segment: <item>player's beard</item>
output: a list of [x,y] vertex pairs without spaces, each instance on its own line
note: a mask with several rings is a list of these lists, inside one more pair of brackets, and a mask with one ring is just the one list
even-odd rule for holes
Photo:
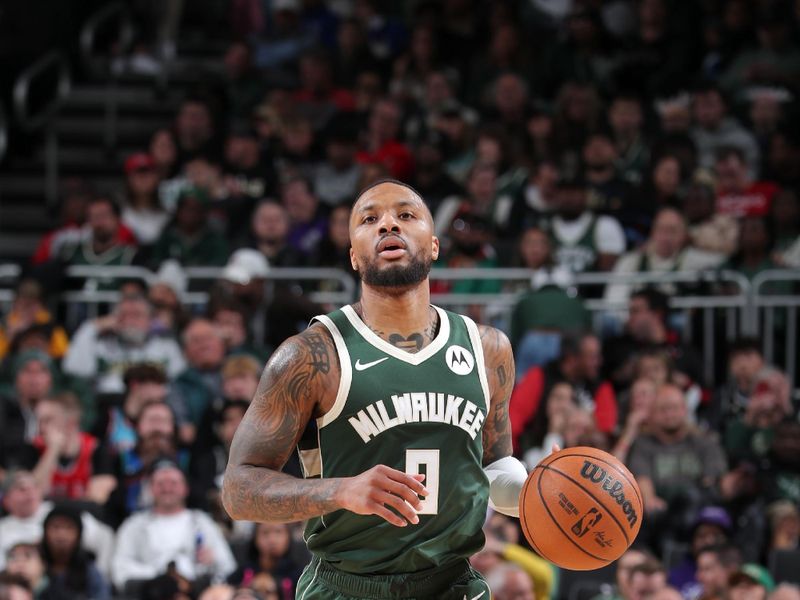
[[365,284],[375,287],[401,288],[415,285],[425,280],[430,272],[432,261],[429,256],[425,256],[422,249],[417,254],[412,256],[408,264],[404,265],[393,265],[383,268],[379,268],[376,260],[365,260],[365,267],[360,273],[360,277]]

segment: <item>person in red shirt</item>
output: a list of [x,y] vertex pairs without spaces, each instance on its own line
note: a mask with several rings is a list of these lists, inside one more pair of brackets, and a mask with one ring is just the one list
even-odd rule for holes
[[509,412],[514,450],[517,455],[524,449],[522,445],[527,431],[531,428],[538,411],[552,386],[561,381],[569,382],[574,388],[578,405],[594,414],[594,418],[597,429],[604,433],[610,433],[617,424],[617,401],[611,382],[600,380],[600,369],[602,362],[601,345],[599,339],[594,334],[586,333],[576,337],[569,336],[562,338],[560,358],[544,366],[534,366],[526,372],[513,392],[510,401]]
[[717,177],[717,190],[716,213],[724,215],[730,215],[736,218],[758,216],[766,216],[769,212],[772,199],[780,189],[774,182],[752,181],[748,173],[748,169],[744,153],[740,148],[733,146],[722,147],[716,154],[715,169]]
[[375,103],[370,113],[366,138],[366,144],[356,157],[361,164],[378,163],[384,165],[388,170],[391,177],[401,180],[407,180],[413,172],[413,156],[408,147],[398,141],[402,115],[400,106],[393,100],[388,98],[383,98]]
[[104,449],[96,438],[80,430],[80,403],[73,394],[65,393],[40,400],[35,407],[39,434],[32,442],[39,455],[38,461],[33,469],[34,476],[49,497],[57,499],[69,499],[88,500],[103,505],[116,485],[116,479],[111,473],[110,453]]

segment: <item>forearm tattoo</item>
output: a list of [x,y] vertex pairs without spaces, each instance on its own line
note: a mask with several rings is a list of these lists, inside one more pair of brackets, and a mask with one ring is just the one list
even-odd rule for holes
[[234,518],[257,521],[288,522],[302,520],[336,510],[334,497],[339,485],[338,480],[301,480],[280,472],[302,433],[331,384],[331,354],[335,355],[330,338],[314,327],[291,339],[278,349],[268,363],[252,404],[236,432],[232,445],[223,487],[223,503]]
[[491,397],[490,411],[485,422],[482,435],[484,452],[483,463],[486,465],[512,454],[512,443],[510,422],[508,412],[508,405],[514,383],[514,360],[510,344],[506,336],[498,330],[492,327],[480,326],[480,336],[483,347]]

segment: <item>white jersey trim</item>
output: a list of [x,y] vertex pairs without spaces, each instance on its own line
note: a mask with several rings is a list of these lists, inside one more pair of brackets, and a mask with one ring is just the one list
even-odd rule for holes
[[328,329],[334,341],[339,358],[340,368],[340,380],[336,398],[334,404],[328,412],[317,419],[317,425],[319,429],[326,426],[337,418],[341,414],[349,394],[352,381],[352,366],[350,356],[343,337],[335,323],[326,315],[314,317]]
[[490,393],[489,389],[482,344],[478,327],[472,319],[464,315],[460,315],[465,322],[476,359],[476,364],[478,372],[480,383],[484,393],[487,415],[488,418],[490,407]]
[[360,318],[351,305],[342,307],[342,311],[356,330],[366,341],[377,349],[391,356],[414,366],[418,366],[441,350],[449,340],[450,334],[450,323],[447,315],[441,308],[432,305],[439,315],[440,321],[439,331],[435,339],[418,353],[409,353],[392,345],[375,334]]

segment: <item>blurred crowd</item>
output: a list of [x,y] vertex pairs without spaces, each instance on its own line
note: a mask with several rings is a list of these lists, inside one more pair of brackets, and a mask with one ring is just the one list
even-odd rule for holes
[[[41,240],[0,323],[0,598],[289,599],[308,558],[299,526],[232,523],[218,502],[231,439],[258,386],[264,362],[283,340],[304,328],[311,316],[331,309],[309,301],[309,292],[326,290],[326,283],[269,280],[275,267],[337,267],[356,279],[349,260],[348,210],[361,188],[386,177],[414,185],[431,209],[444,252],[434,268],[528,267],[532,280],[522,287],[488,279],[434,281],[434,292],[520,294],[504,325],[515,349],[518,381],[509,406],[516,453],[531,469],[553,446],[591,445],[611,452],[630,467],[640,484],[646,512],[639,541],[617,564],[615,585],[597,592],[621,600],[798,600],[800,563],[800,422],[791,380],[762,354],[762,340],[743,337],[718,349],[711,379],[703,370],[702,339],[696,323],[677,322],[668,305],[676,294],[729,294],[728,284],[574,285],[577,273],[685,273],[735,271],[748,280],[767,269],[800,267],[800,2],[773,0],[427,0],[393,4],[371,0],[206,0],[224,18],[212,27],[225,29],[224,75],[186,96],[168,127],[152,132],[149,145],[123,159],[120,190],[100,189],[92,180],[64,174],[59,225]],[[501,515],[487,516],[487,547],[473,558],[499,600],[565,597],[568,578],[528,549],[515,524]],[[117,60],[119,73],[154,75],[175,52],[182,3],[171,0],[155,7],[136,2],[142,28],[132,55]],[[147,266],[152,280],[87,276],[82,290],[120,293],[102,314],[70,328],[56,296],[74,284],[63,271],[69,266]],[[186,267],[219,267],[204,306],[186,301],[191,289]],[[599,325],[585,304],[599,298],[618,309]],[[795,294],[793,282],[777,282],[771,293]],[[775,314],[775,330],[788,327],[784,313]],[[461,307],[485,321],[497,316]],[[285,470],[301,475],[295,457]]]

